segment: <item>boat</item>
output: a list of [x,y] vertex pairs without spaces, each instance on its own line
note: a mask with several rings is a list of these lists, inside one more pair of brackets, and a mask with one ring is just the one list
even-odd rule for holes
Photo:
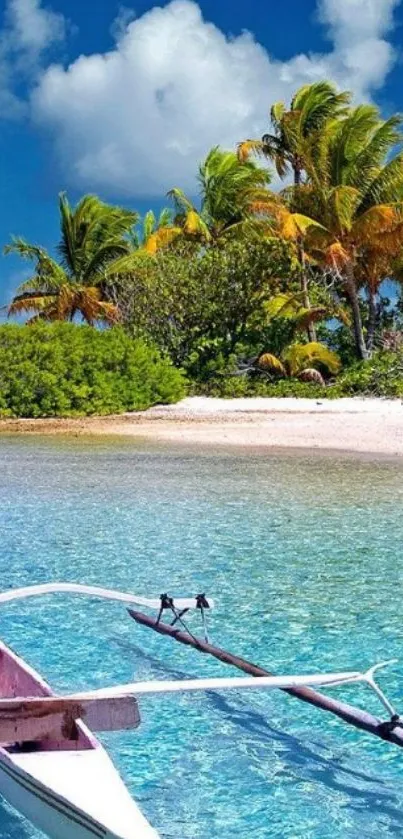
[[[336,715],[347,722],[403,747],[403,721],[374,678],[378,670],[393,662],[382,662],[363,672],[351,671],[305,675],[274,675],[244,659],[210,644],[207,630],[206,613],[215,604],[203,594],[190,598],[174,598],[165,594],[153,599],[122,592],[74,583],[49,583],[0,593],[0,604],[23,598],[54,593],[84,594],[157,610],[157,618],[129,609],[129,614],[136,622],[244,671],[248,676],[237,677],[136,682],[60,695],[56,694],[37,672],[6,645],[0,641],[0,794],[17,810],[52,839],[158,839],[158,834],[146,819],[131,796],[108,755],[93,732],[136,728],[140,723],[138,700],[142,696],[213,690],[279,689]],[[316,687],[331,688],[365,682],[373,691],[387,713],[387,720],[380,720],[362,710],[333,699],[317,691]],[[190,609],[197,609],[202,618],[204,639],[197,638],[184,620]]]
[[[158,834],[149,824],[132,798],[105,750],[90,728],[101,731],[136,728],[141,721],[135,697],[125,696],[87,703],[64,703],[36,671],[5,644],[0,641],[0,794],[19,812],[52,839],[157,839]],[[5,592],[1,597],[2,602],[56,592],[85,594],[153,609],[160,608],[161,601],[90,586],[56,583]],[[175,604],[182,612],[196,606],[196,598],[178,599]]]
[[[18,811],[34,825],[53,839],[134,839],[156,839],[157,834],[148,823],[128,791],[102,745],[85,723],[70,716],[69,726],[59,712],[31,718],[7,714],[3,709],[0,725],[0,794]],[[32,668],[4,644],[0,642],[0,703],[17,697],[19,702],[28,696],[33,699],[56,698],[51,688]],[[133,726],[139,722],[138,712],[134,707]]]

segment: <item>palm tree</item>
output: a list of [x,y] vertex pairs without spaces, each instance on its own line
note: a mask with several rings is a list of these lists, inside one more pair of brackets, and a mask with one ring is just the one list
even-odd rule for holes
[[[280,178],[284,179],[292,173],[294,186],[297,187],[301,184],[304,173],[307,177],[315,169],[316,161],[320,159],[324,136],[329,132],[334,122],[344,114],[351,99],[351,94],[347,92],[338,92],[335,86],[327,81],[320,81],[300,88],[294,96],[288,110],[284,102],[277,102],[271,107],[270,116],[273,132],[265,134],[261,140],[245,140],[238,145],[238,154],[241,161],[248,160],[251,153],[264,157],[273,163]],[[310,307],[308,281],[305,269],[305,253],[303,243],[303,235],[298,236],[298,254],[301,267],[301,288],[306,309]],[[308,336],[311,341],[316,340],[314,325],[310,324],[308,328]]]
[[10,315],[31,312],[36,314],[29,320],[73,320],[78,313],[89,325],[101,320],[112,324],[118,320],[118,308],[105,298],[105,276],[107,267],[130,249],[129,235],[138,218],[137,213],[103,203],[98,197],[89,195],[83,197],[75,208],[71,207],[65,194],[61,194],[59,200],[61,238],[57,248],[59,261],[52,258],[44,248],[27,243],[23,238],[14,238],[11,244],[5,246],[5,253],[16,253],[35,264],[34,275],[20,286],[8,310]]
[[283,351],[280,357],[267,352],[260,355],[255,361],[253,366],[256,370],[283,377],[293,377],[306,381],[324,385],[325,381],[319,368],[325,368],[330,374],[337,374],[341,366],[340,360],[336,354],[321,343],[315,342],[304,344],[293,343]]
[[305,247],[307,252],[318,264],[331,266],[341,289],[351,304],[356,350],[359,358],[367,358],[370,349],[365,341],[360,307],[359,290],[365,283],[369,295],[372,321],[374,317],[374,301],[380,283],[386,277],[403,244],[403,152],[392,153],[402,138],[400,132],[401,118],[397,115],[387,120],[380,120],[378,108],[371,105],[362,105],[354,109],[336,125],[327,137],[321,164],[310,174],[307,183],[285,190],[290,209],[312,219],[312,224],[306,226]]
[[154,254],[163,246],[168,243],[169,237],[169,233],[173,228],[173,214],[170,208],[165,207],[161,211],[158,218],[151,209],[146,213],[143,219],[139,230],[137,224],[133,229],[130,235],[130,241],[133,253],[145,253]]
[[253,202],[269,193],[267,189],[270,179],[269,173],[251,161],[241,162],[236,153],[224,150],[217,146],[211,149],[204,162],[200,165],[198,179],[200,191],[200,209],[198,209],[182,190],[175,188],[168,193],[175,206],[175,223],[187,236],[200,239],[205,242],[213,242],[224,236],[230,235],[250,223],[251,207]]
[[345,113],[352,96],[349,92],[339,92],[333,84],[327,81],[320,81],[301,87],[294,96],[288,110],[284,102],[276,102],[269,111],[273,132],[263,135],[261,140],[251,139],[241,142],[238,148],[238,153],[241,160],[247,160],[251,153],[263,156],[273,163],[280,178],[284,179],[292,171],[294,185],[300,185],[304,171],[310,169],[315,157],[315,151],[319,152],[321,136],[327,129],[328,125]]

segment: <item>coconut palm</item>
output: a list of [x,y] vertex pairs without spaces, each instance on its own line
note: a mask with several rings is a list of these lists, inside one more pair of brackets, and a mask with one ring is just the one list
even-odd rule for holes
[[129,235],[130,249],[124,255],[110,263],[106,270],[109,292],[113,290],[113,279],[118,275],[129,274],[139,266],[139,260],[155,255],[160,251],[168,247],[179,237],[183,235],[183,229],[173,224],[173,211],[169,208],[163,208],[158,218],[151,209],[145,215],[141,223],[134,226]]
[[333,121],[345,113],[352,96],[349,92],[339,92],[333,84],[327,81],[320,81],[300,88],[294,96],[288,110],[284,102],[277,102],[271,107],[270,116],[273,132],[263,135],[261,140],[251,139],[240,142],[238,149],[238,155],[243,162],[253,153],[264,157],[274,164],[279,177],[283,179],[292,173],[294,185],[300,184],[305,171],[310,169],[315,162],[315,152],[319,153],[322,135]]
[[320,265],[332,267],[340,289],[351,305],[356,349],[359,358],[366,358],[368,354],[361,317],[359,291],[361,286],[366,285],[372,307],[379,285],[387,275],[403,243],[403,152],[392,153],[397,143],[401,142],[400,126],[402,120],[398,115],[381,121],[378,109],[371,105],[363,105],[354,109],[335,126],[327,138],[321,163],[305,184],[285,190],[290,209],[312,219],[312,224],[305,226],[305,247],[308,254]]
[[5,248],[5,253],[16,253],[35,264],[34,275],[20,286],[9,308],[9,314],[35,313],[30,322],[37,319],[48,320],[73,320],[77,314],[90,324],[100,321],[112,323],[118,319],[118,309],[105,298],[105,283],[106,269],[111,263],[130,250],[129,235],[138,217],[136,213],[122,208],[108,205],[95,196],[88,195],[83,197],[76,207],[71,207],[65,194],[61,194],[59,201],[61,236],[57,249],[59,261],[51,257],[45,249],[27,242],[21,238],[15,238]]
[[161,211],[158,218],[151,209],[146,213],[140,225],[136,225],[133,229],[130,235],[130,241],[133,253],[145,253],[154,254],[162,247],[169,242],[169,234],[173,227],[173,214],[170,208],[165,207]]
[[[252,153],[264,157],[273,163],[280,178],[284,179],[292,173],[295,188],[301,184],[304,173],[307,177],[311,171],[315,171],[316,162],[321,156],[324,136],[331,131],[331,125],[345,112],[352,95],[347,92],[338,92],[335,86],[327,81],[320,81],[300,88],[294,96],[288,110],[284,102],[277,102],[271,107],[270,116],[273,132],[265,134],[261,140],[247,140],[239,143],[238,154],[241,161],[247,160]],[[297,235],[298,254],[301,265],[301,288],[304,298],[304,306],[310,308],[307,274],[305,268],[305,254],[302,235]],[[308,336],[312,341],[316,337],[314,327],[311,323],[308,327]]]
[[177,187],[168,192],[175,206],[175,223],[187,236],[201,239],[205,242],[215,241],[221,237],[236,232],[250,222],[251,203],[259,197],[264,198],[269,192],[267,188],[270,181],[269,173],[251,161],[241,162],[236,153],[224,150],[219,147],[213,147],[200,167],[198,178],[200,194],[200,209],[196,208],[193,202]]

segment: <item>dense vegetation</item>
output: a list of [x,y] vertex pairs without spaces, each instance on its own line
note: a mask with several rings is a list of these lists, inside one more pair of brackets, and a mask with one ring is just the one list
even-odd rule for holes
[[174,402],[184,395],[183,376],[160,353],[139,339],[133,341],[120,327],[102,331],[67,323],[49,324],[40,323],[31,326],[5,325],[0,327],[0,415],[4,417],[36,417],[108,414],[146,408],[158,402]]
[[[16,238],[6,249],[34,262],[33,276],[21,286],[10,306],[10,314],[32,313],[31,322],[83,319],[92,326],[100,322],[113,327],[110,333],[94,330],[94,348],[107,352],[106,342],[138,341],[136,350],[150,357],[150,366],[163,364],[171,389],[168,394],[131,396],[126,373],[116,372],[127,382],[101,398],[92,394],[90,411],[122,410],[130,404],[146,405],[158,398],[173,398],[181,392],[180,377],[163,361],[156,362],[154,346],[178,368],[185,371],[190,391],[228,395],[254,394],[327,396],[362,393],[403,396],[400,283],[403,278],[403,183],[402,118],[397,114],[384,121],[375,105],[351,105],[351,95],[324,81],[300,88],[289,105],[275,102],[271,110],[271,131],[258,140],[241,140],[237,152],[213,148],[198,170],[199,198],[196,202],[175,186],[168,195],[171,206],[156,216],[151,210],[141,222],[136,212],[105,204],[94,196],[86,196],[73,208],[63,194],[60,199],[61,237],[55,259],[43,249]],[[84,410],[77,396],[59,406],[53,390],[46,412],[67,412]],[[382,294],[384,280],[394,281],[396,293],[391,303]],[[84,350],[79,358],[89,378],[91,356]],[[279,192],[270,188],[274,177],[289,181]],[[27,411],[23,400],[11,408],[8,396],[7,411]],[[1,359],[2,377],[7,364],[5,354]]]

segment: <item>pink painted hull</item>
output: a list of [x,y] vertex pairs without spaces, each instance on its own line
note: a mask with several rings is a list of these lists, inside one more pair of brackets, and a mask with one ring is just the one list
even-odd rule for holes
[[[59,737],[48,737],[27,747],[12,743],[0,744],[0,793],[16,809],[52,839],[158,839],[157,834],[148,823],[133,800],[101,744],[82,722],[78,722],[78,740],[70,740]],[[0,698],[53,696],[51,688],[31,667],[0,642]]]

